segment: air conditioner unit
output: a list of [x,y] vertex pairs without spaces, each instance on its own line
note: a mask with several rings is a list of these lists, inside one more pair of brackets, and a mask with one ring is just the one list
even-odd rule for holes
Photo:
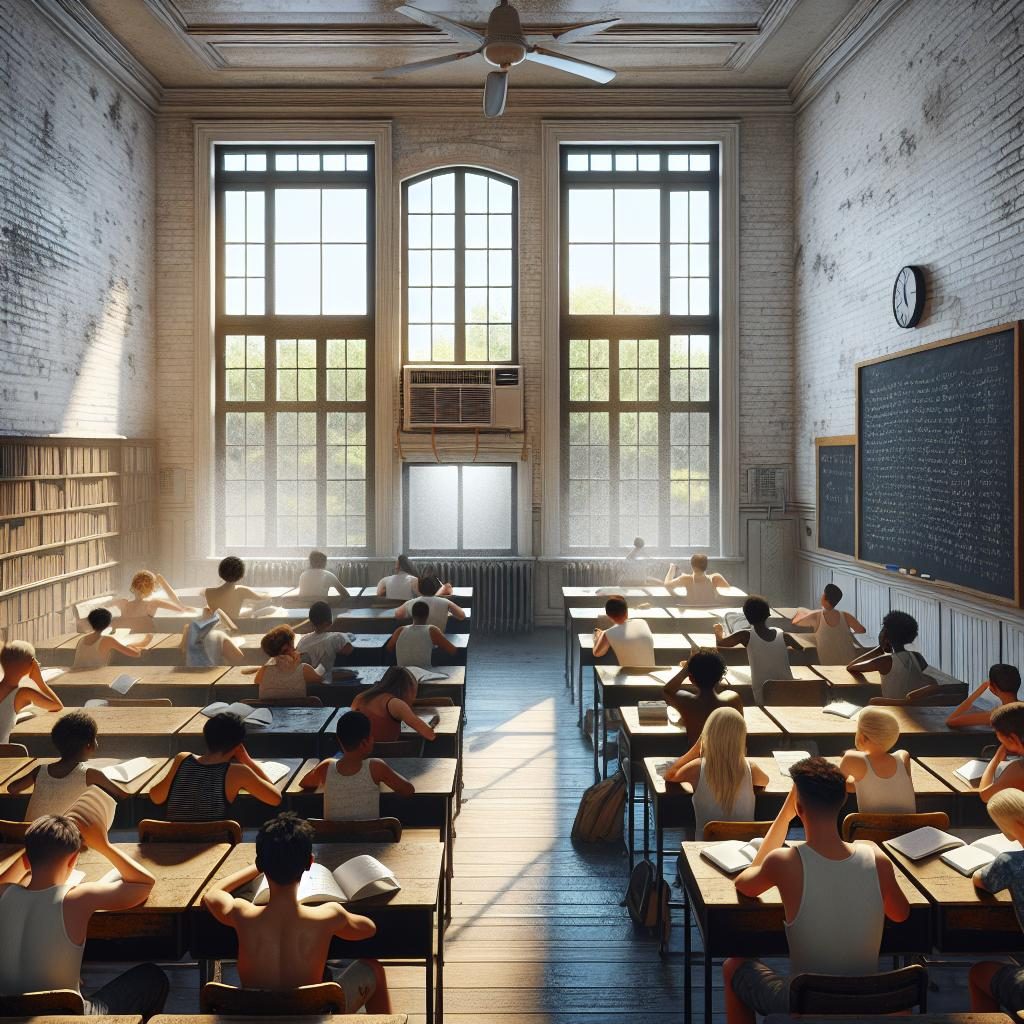
[[515,431],[523,431],[523,376],[521,366],[497,365],[428,366],[407,364],[403,369],[403,430],[442,429],[485,429]]

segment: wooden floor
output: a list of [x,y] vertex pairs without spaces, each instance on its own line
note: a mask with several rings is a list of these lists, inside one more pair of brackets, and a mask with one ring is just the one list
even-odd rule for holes
[[[629,868],[622,847],[575,850],[568,838],[581,792],[592,782],[592,751],[576,726],[577,713],[564,687],[562,631],[547,628],[521,637],[474,637],[470,666],[464,802],[457,821],[452,919],[446,935],[445,1018],[451,1024],[597,1024],[601,1022],[682,1022],[683,971],[680,957],[659,958],[655,941],[635,929],[621,905]],[[395,1011],[409,1013],[412,1024],[422,1024],[424,1008],[421,967],[387,966]],[[933,996],[931,1010],[966,1010],[965,964],[931,974],[943,991]],[[194,967],[174,965],[168,1012],[195,1013],[198,1009]],[[713,1000],[716,1024],[723,1020],[720,968],[715,967]],[[702,970],[694,969],[694,1008],[703,1007]],[[87,989],[99,984],[109,974],[87,971]],[[672,946],[682,946],[677,924]]]

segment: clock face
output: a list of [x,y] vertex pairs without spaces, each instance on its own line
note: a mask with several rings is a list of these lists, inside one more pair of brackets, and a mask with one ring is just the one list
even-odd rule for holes
[[923,274],[919,267],[904,266],[898,274],[893,291],[893,314],[900,327],[907,328],[915,326],[920,320],[923,309],[925,294]]

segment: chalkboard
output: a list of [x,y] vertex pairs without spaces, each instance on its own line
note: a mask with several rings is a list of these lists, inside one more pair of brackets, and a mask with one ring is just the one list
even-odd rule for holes
[[1020,324],[1011,324],[857,364],[859,559],[869,562],[912,568],[953,586],[1018,604],[1020,599],[1020,472],[1017,464],[1020,447]]
[[856,438],[851,436],[816,438],[817,520],[817,547],[854,557],[855,553],[855,534],[856,508],[855,504]]

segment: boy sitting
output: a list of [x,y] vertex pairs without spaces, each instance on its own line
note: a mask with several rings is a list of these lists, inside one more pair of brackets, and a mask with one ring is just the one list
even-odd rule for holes
[[443,632],[446,628],[449,615],[461,621],[467,617],[465,611],[461,606],[445,597],[440,596],[442,589],[442,581],[435,575],[425,575],[417,579],[417,588],[420,598],[414,597],[395,609],[395,618],[399,620],[412,617],[414,605],[423,602],[428,606],[428,622]]
[[800,646],[791,636],[780,629],[770,628],[766,625],[772,611],[764,597],[750,596],[743,604],[743,615],[751,628],[734,632],[727,636],[722,623],[715,623],[714,632],[720,649],[741,645],[746,647],[754,700],[758,706],[762,706],[764,685],[766,681],[792,679],[792,674],[787,649],[800,650]]
[[[153,875],[130,857],[111,845],[101,822],[83,824],[82,832],[70,818],[47,815],[32,823],[25,836],[25,854],[16,867],[19,873],[32,872],[26,883],[0,885],[0,944],[4,951],[0,959],[0,993],[10,995],[65,989],[80,991],[80,971],[90,919],[94,912],[127,910],[145,903],[155,883]],[[152,963],[137,965],[84,998],[86,1015],[141,1015],[145,1019],[161,1012],[169,989],[167,976]],[[115,881],[82,882],[71,886],[68,881],[84,843],[107,859],[120,877]]]
[[1017,701],[1021,680],[1020,674],[1016,667],[1008,664],[995,664],[990,668],[987,680],[967,697],[947,718],[946,725],[950,728],[961,728],[990,725],[993,708],[975,711],[971,710],[976,701],[987,691],[996,698],[1000,707]]
[[347,592],[338,577],[327,569],[327,555],[321,551],[315,550],[308,555],[309,568],[300,574],[298,585],[298,596],[306,598],[323,598],[328,596],[333,587],[341,597],[347,596]]
[[63,710],[63,704],[42,677],[33,646],[25,641],[14,640],[7,643],[0,651],[0,668],[3,674],[0,680],[0,743],[8,743],[18,713],[31,704],[50,712]]
[[858,653],[858,647],[853,638],[854,634],[864,634],[867,630],[850,612],[838,612],[837,608],[843,597],[843,592],[836,584],[830,583],[824,587],[820,600],[820,609],[813,611],[801,608],[793,615],[792,622],[794,626],[805,625],[814,631],[818,663],[824,665],[847,665]]
[[1007,789],[1024,789],[1024,761],[1016,760],[1008,764],[1000,772],[1000,766],[1009,757],[1019,758],[1024,757],[1024,702],[1011,702],[996,709],[991,713],[990,722],[999,745],[978,783],[978,793],[985,804],[999,791]]
[[671,589],[682,587],[686,590],[687,604],[715,604],[718,600],[717,589],[728,587],[729,583],[723,575],[716,572],[707,574],[709,562],[708,557],[705,553],[694,553],[690,559],[691,572],[687,574],[678,574],[676,564],[671,563],[663,583],[666,588]]
[[726,674],[726,667],[720,656],[716,652],[708,650],[695,650],[686,662],[682,663],[681,670],[663,689],[665,700],[680,713],[685,730],[688,744],[696,743],[711,712],[720,707],[731,707],[742,712],[742,700],[736,691],[726,688],[719,692],[717,688]]
[[[285,990],[322,982],[333,937],[357,942],[374,936],[377,927],[369,918],[351,913],[334,901],[314,906],[301,905],[297,898],[298,883],[313,861],[313,829],[306,821],[287,811],[262,826],[256,839],[256,864],[232,874],[206,893],[202,903],[219,922],[236,930],[238,942],[238,972],[242,987]],[[390,999],[383,967],[375,960],[358,960],[329,973],[345,992],[345,1013],[354,1013],[365,1005],[370,1012],[390,1013]],[[234,890],[254,880],[262,872],[269,885],[269,902],[261,907],[231,895]]]
[[881,697],[871,698],[871,703],[892,706],[912,704],[937,691],[939,686],[936,679],[925,674],[927,663],[921,654],[906,649],[918,636],[918,624],[912,616],[900,610],[893,610],[884,616],[877,647],[858,656],[847,667],[850,672],[860,674],[877,671],[881,674]]
[[332,630],[334,618],[331,606],[325,601],[317,601],[312,604],[309,610],[308,620],[314,631],[300,635],[296,647],[297,651],[315,667],[322,665],[328,670],[326,678],[330,682],[331,674],[339,653],[346,656],[352,653],[351,637],[347,633]]
[[593,653],[595,657],[601,657],[611,649],[615,655],[619,665],[626,667],[653,667],[656,663],[655,658],[653,636],[648,623],[642,618],[629,618],[628,604],[624,597],[615,596],[606,601],[605,612],[614,625],[604,630],[598,628],[594,630]]
[[268,601],[269,595],[238,585],[245,575],[245,563],[236,556],[227,556],[219,563],[218,573],[223,582],[220,586],[205,589],[205,602],[211,611],[223,611],[231,621],[236,621],[241,616],[243,607],[248,602],[258,604]]

